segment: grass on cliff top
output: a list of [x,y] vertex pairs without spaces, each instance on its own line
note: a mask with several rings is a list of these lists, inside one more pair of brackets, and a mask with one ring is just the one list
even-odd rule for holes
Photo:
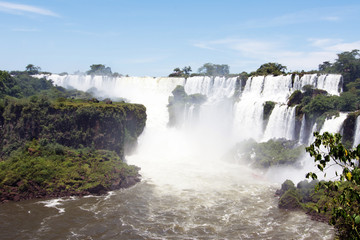
[[15,187],[20,191],[28,191],[29,184],[38,186],[44,189],[48,192],[63,190],[64,191],[83,191],[101,184],[106,188],[110,187],[113,182],[128,176],[137,176],[137,168],[134,166],[130,166],[123,162],[115,152],[103,150],[96,150],[88,148],[76,149],[69,148],[55,143],[48,143],[44,139],[38,141],[34,140],[28,143],[22,148],[12,153],[10,157],[4,161],[0,162],[0,190],[9,191]]

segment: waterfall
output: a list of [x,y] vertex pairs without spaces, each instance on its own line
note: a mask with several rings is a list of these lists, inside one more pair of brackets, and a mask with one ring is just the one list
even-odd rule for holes
[[273,110],[268,123],[264,134],[263,141],[267,141],[271,139],[272,138],[284,138],[290,140],[294,140],[295,136],[295,107],[289,107],[285,105],[277,105]]
[[306,85],[311,85],[315,88],[321,89],[326,91],[330,94],[335,95],[339,95],[342,91],[342,76],[338,74],[326,74],[318,76],[317,74],[306,74],[299,78],[295,78],[294,83],[294,89],[296,90],[300,90]]
[[354,135],[354,139],[353,148],[357,147],[360,143],[360,116],[358,116],[356,120],[355,129]]
[[[301,122],[300,133],[296,134],[295,123],[295,108],[286,106],[289,96],[296,90],[300,90],[306,85],[311,85],[317,88],[325,90],[331,94],[340,95],[342,75],[328,74],[324,75],[306,74],[300,77],[298,75],[262,76],[249,77],[238,100],[234,97],[237,81],[237,77],[211,77],[203,76],[189,77],[188,79],[180,78],[125,77],[115,77],[80,75],[66,75],[62,76],[54,74],[47,77],[53,80],[54,84],[65,87],[74,88],[85,91],[94,91],[104,97],[121,97],[136,103],[142,103],[146,105],[149,112],[155,112],[149,115],[148,124],[165,126],[168,120],[167,101],[173,89],[178,85],[183,85],[187,94],[202,94],[207,96],[207,101],[197,109],[193,106],[186,106],[184,114],[184,126],[192,126],[196,122],[197,127],[216,129],[220,131],[226,130],[227,134],[236,141],[252,138],[258,141],[266,141],[272,138],[283,138],[294,141],[296,135],[300,136],[298,141],[305,143],[311,141],[312,136],[306,141],[307,135],[305,117]],[[267,101],[274,101],[275,107],[270,114],[266,127],[264,123],[264,106]],[[323,128],[330,124],[326,121]]]
[[[324,123],[319,132],[321,134],[325,132],[334,133],[339,133],[341,129],[343,123],[347,116],[347,113],[340,113],[339,116],[334,116],[329,119],[326,119]],[[312,133],[316,131],[317,127],[317,124],[315,123],[311,132],[311,134],[307,143],[308,144],[309,144],[313,143],[315,139]]]
[[219,77],[212,78],[208,77],[192,77],[187,79],[184,87],[187,94],[192,94],[199,93],[207,96],[212,101],[217,101],[220,99],[233,97],[235,91],[235,87],[237,78],[235,77],[231,78]]
[[330,119],[325,120],[325,121],[320,131],[320,133],[328,132],[333,133],[339,133],[341,129],[343,123],[347,116],[347,113],[340,113],[339,116],[334,116]]
[[302,118],[300,131],[299,142],[301,144],[307,144],[306,133],[307,132],[306,129],[306,119],[304,115]]
[[264,100],[268,101],[272,101],[281,103],[285,103],[292,92],[292,82],[291,75],[287,75],[285,76],[279,75],[281,76],[266,76],[264,83],[264,87],[261,96]]
[[340,92],[341,94],[342,88],[340,88],[340,84],[342,80],[342,76],[340,75],[332,74],[330,75],[322,75],[318,77],[317,88],[320,89],[326,90],[329,94],[335,95],[339,95]]

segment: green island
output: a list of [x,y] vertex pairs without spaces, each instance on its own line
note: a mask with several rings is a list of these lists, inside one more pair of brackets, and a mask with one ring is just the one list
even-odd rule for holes
[[53,86],[52,82],[45,79],[38,79],[31,76],[30,70],[12,75],[4,71],[0,71],[0,197],[0,202],[38,198],[57,197],[75,195],[102,194],[110,190],[131,186],[139,181],[138,167],[126,165],[124,156],[136,146],[138,137],[143,131],[146,121],[146,109],[143,105],[120,102],[113,102],[107,98],[101,101],[94,98],[88,93],[72,90],[68,91],[63,88]]

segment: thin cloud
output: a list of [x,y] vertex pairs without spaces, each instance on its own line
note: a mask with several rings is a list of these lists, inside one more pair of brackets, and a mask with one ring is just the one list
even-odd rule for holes
[[321,48],[323,49],[327,47],[335,45],[342,42],[342,40],[340,39],[320,38],[309,38],[308,41],[309,41],[311,46]]
[[345,42],[341,39],[308,39],[308,40],[312,46],[318,47],[318,48],[329,52],[333,52],[340,53],[338,52],[350,51],[356,49],[360,49],[360,41],[350,42]]
[[327,17],[323,17],[322,20],[329,21],[333,22],[341,20],[340,19],[340,18],[336,16],[329,16]]
[[29,13],[42,15],[46,16],[59,17],[59,15],[52,11],[46,9],[33,6],[30,5],[18,4],[7,2],[0,1],[0,11],[1,11],[13,14],[20,14]]
[[222,51],[235,51],[244,55],[255,55],[259,54],[264,55],[264,53],[272,52],[276,48],[281,44],[280,43],[274,42],[254,40],[255,39],[245,39],[229,38],[221,39],[210,41],[199,42],[193,45],[194,47],[211,50]]
[[205,43],[195,43],[192,45],[198,48],[206,49],[211,50],[216,50],[216,49],[211,47]]
[[28,28],[30,29],[24,28],[16,28],[11,30],[14,32],[40,32],[40,30],[35,28]]

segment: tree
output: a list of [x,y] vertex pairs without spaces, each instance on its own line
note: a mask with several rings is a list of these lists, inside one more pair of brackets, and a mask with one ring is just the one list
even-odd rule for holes
[[16,81],[15,80],[9,73],[4,71],[0,71],[0,98],[1,98],[5,95],[10,95],[13,87],[16,85]]
[[173,73],[169,74],[169,77],[181,77],[188,78],[190,75],[190,73],[192,70],[190,66],[186,66],[181,69],[178,67],[173,70]]
[[275,76],[285,74],[287,67],[282,65],[278,63],[274,63],[270,62],[262,65],[258,68],[254,74],[255,75],[273,75]]
[[173,73],[169,74],[169,77],[180,77],[183,75],[183,71],[181,70],[179,70],[181,69],[177,67],[177,69],[176,67],[173,71]]
[[225,64],[219,64],[205,63],[203,66],[198,69],[198,72],[207,76],[225,76],[229,74],[229,66]]
[[41,69],[39,66],[35,66],[32,64],[28,64],[26,67],[26,72],[30,75],[38,74]]
[[112,75],[112,72],[110,67],[105,67],[105,65],[101,64],[94,64],[90,66],[90,70],[86,72],[89,75]]
[[190,76],[190,72],[192,72],[192,70],[190,66],[185,66],[182,70],[184,77],[186,78]]
[[[328,198],[333,199],[325,204],[325,206],[320,206],[320,210],[327,212],[330,208],[331,212],[331,216],[330,223],[334,225],[337,229],[341,239],[360,239],[360,171],[359,167],[360,151],[360,144],[354,149],[348,150],[341,142],[341,135],[337,133],[333,134],[326,132],[322,135],[316,132],[314,134],[316,139],[306,150],[314,160],[318,169],[326,175],[326,171],[329,166],[336,165],[341,167],[342,171],[341,173],[335,172],[339,179],[335,181],[320,182],[319,188],[325,189]],[[317,179],[317,175],[313,172],[309,172],[306,177],[308,178]]]
[[327,72],[331,69],[332,65],[329,61],[326,61],[324,62],[318,66],[319,71],[322,72]]
[[359,60],[360,55],[359,50],[353,50],[350,52],[345,52],[338,54],[338,58],[334,64],[334,69],[342,74],[344,79],[344,85],[348,84],[348,83],[353,81],[357,78],[360,77],[360,58]]
[[345,92],[348,88],[347,89],[347,84],[354,81],[358,78],[360,78],[360,55],[359,50],[354,49],[350,52],[347,51],[336,55],[338,56],[338,57],[333,64],[327,61],[322,64],[319,65],[319,71],[327,73],[337,73],[342,75],[343,76],[344,84],[344,88]]

